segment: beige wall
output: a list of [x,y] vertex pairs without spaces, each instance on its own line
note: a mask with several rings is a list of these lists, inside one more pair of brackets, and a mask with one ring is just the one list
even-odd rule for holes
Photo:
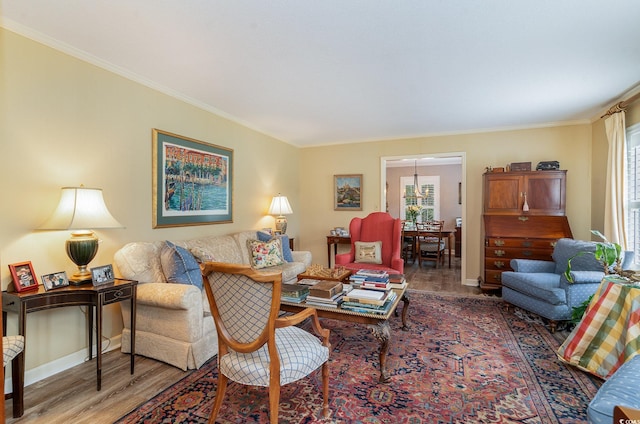
[[[33,232],[53,212],[60,195],[60,186],[79,185],[102,188],[110,211],[127,229],[97,231],[102,241],[98,255],[90,266],[112,263],[113,252],[129,241],[179,239],[208,234],[223,234],[244,229],[274,227],[274,218],[266,215],[271,197],[279,192],[287,195],[295,212],[289,219],[289,232],[297,234],[302,216],[299,198],[298,149],[143,86],[5,30],[0,30],[0,162],[2,202],[0,226],[0,274],[3,290],[11,283],[7,264],[28,260],[32,262],[37,276],[64,270],[71,274],[75,267],[66,256],[64,244],[70,232]],[[234,223],[152,230],[151,189],[151,128],[157,128],[234,149]],[[84,313],[78,307],[31,313],[28,318],[27,370],[82,349],[87,345]],[[111,305],[105,319],[104,334],[109,337],[120,335],[122,325],[118,305]],[[17,327],[15,316],[9,315],[9,332],[15,334]]]
[[[304,224],[300,229],[301,248],[312,251],[315,263],[327,263],[326,236],[331,228],[338,226],[347,226],[353,217],[384,209],[380,199],[381,185],[380,157],[438,154],[461,151],[466,157],[462,192],[467,196],[463,202],[465,225],[463,253],[466,261],[466,274],[463,278],[470,281],[476,280],[481,274],[482,248],[482,176],[487,166],[505,166],[509,163],[531,161],[534,167],[538,162],[548,160],[559,160],[562,169],[568,170],[567,193],[567,215],[575,238],[588,238],[591,225],[591,124],[558,127],[395,140],[304,148],[301,153],[300,174],[302,191],[300,195]],[[332,188],[334,174],[346,174],[363,173],[363,212],[333,211]]]

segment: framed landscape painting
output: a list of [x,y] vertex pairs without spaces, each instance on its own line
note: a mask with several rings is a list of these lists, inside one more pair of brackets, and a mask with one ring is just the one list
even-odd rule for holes
[[232,222],[233,210],[233,150],[156,129],[153,129],[152,143],[153,165],[153,228],[212,224]]
[[334,210],[339,211],[362,211],[362,199],[361,195],[362,191],[362,182],[363,178],[362,174],[351,174],[347,175],[334,175]]

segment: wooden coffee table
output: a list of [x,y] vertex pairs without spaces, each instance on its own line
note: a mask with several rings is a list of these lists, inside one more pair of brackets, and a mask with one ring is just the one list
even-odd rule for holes
[[[401,300],[403,301],[402,316],[402,330],[407,331],[409,328],[406,321],[409,301],[405,288],[401,289],[396,289],[397,296],[390,310],[384,315],[372,313],[362,313],[339,308],[333,308],[313,305],[319,317],[354,323],[365,324],[370,328],[374,336],[379,340],[380,344],[379,360],[380,364],[380,375],[379,382],[384,383],[388,383],[391,379],[387,371],[386,362],[391,336],[390,326],[388,320],[392,315],[397,316],[396,308]],[[305,303],[297,303],[281,301],[280,309],[287,312],[296,313],[307,307]],[[314,276],[304,277],[319,279]]]

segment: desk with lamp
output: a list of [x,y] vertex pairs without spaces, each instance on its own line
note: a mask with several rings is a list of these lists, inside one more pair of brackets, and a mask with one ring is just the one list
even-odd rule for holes
[[102,336],[102,308],[106,305],[127,300],[131,301],[131,346],[130,373],[134,374],[135,340],[135,315],[137,281],[120,279],[115,279],[104,284],[92,285],[92,276],[87,267],[98,251],[99,241],[92,229],[124,228],[110,213],[104,201],[101,189],[82,187],[64,187],[57,207],[53,214],[39,229],[44,230],[72,230],[71,238],[66,242],[66,252],[79,270],[69,278],[69,286],[46,291],[42,285],[34,285],[33,290],[16,292],[9,290],[2,292],[3,312],[3,326],[6,332],[7,311],[18,314],[18,332],[25,337],[25,354],[27,345],[26,324],[27,315],[32,312],[67,306],[89,306],[93,312],[88,314],[89,358],[93,359],[93,313],[96,320],[96,344],[97,390],[101,390],[102,354],[101,344]]

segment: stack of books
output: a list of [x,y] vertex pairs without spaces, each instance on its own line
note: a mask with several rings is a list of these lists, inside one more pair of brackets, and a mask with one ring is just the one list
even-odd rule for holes
[[305,301],[306,304],[312,306],[319,306],[333,308],[337,308],[342,303],[343,291],[343,286],[340,281],[323,280],[309,287],[309,293]]
[[389,273],[389,281],[392,289],[402,289],[406,287],[407,283],[404,274],[395,273],[393,274]]
[[296,303],[300,303],[304,301],[308,297],[309,293],[309,286],[305,285],[297,284],[282,284],[281,293],[281,300]]
[[383,315],[388,312],[397,296],[397,294],[394,290],[383,291],[367,289],[353,289],[343,297],[343,301],[341,305],[342,309],[350,310],[358,312],[379,314]]
[[376,290],[389,290],[391,289],[388,271],[380,270],[362,269],[350,276],[350,281],[353,286],[359,288],[368,288]]

